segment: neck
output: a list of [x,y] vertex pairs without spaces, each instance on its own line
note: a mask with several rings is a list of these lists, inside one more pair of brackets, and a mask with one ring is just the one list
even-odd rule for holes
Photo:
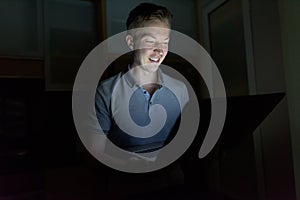
[[132,64],[132,68],[131,72],[133,76],[138,84],[139,85],[153,84],[157,83],[158,79],[158,75],[157,71],[153,72],[146,71],[137,65],[136,64]]

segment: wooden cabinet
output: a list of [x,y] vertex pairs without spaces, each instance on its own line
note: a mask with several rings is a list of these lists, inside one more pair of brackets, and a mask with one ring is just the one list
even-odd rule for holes
[[45,0],[44,3],[45,37],[45,68],[46,90],[72,90],[74,80],[80,66],[86,56],[98,43],[96,15],[96,8],[94,3],[90,1],[82,1],[78,0],[74,1],[66,0]]
[[2,0],[0,3],[0,28],[1,32],[0,43],[0,55],[2,56],[25,57],[43,58],[43,12],[42,1],[38,0]]
[[97,26],[96,6],[92,1],[70,0],[32,0],[4,0],[0,2],[0,29],[2,30],[0,34],[0,77],[24,77],[28,78],[37,77],[44,77],[46,90],[71,90],[77,71],[86,55],[98,44],[99,40]]

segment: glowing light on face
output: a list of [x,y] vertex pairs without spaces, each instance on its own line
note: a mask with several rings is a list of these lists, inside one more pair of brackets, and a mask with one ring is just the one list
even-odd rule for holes
[[147,72],[156,72],[160,64],[162,63],[168,52],[169,39],[170,35],[170,31],[169,27],[166,23],[159,21],[155,21],[150,23],[145,24],[145,27],[151,27],[151,29],[140,29],[134,32],[132,39],[133,44],[132,48],[135,49],[133,65],[136,66],[140,66],[141,69]]

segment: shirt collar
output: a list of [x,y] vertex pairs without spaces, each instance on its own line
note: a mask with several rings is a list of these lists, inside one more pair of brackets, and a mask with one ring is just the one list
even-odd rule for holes
[[[126,73],[129,72],[130,68],[130,63],[127,68],[127,70],[125,70],[123,74],[124,78],[128,84],[131,88],[135,86],[139,87],[136,82],[135,78],[133,77],[131,73]],[[161,69],[159,67],[158,72],[158,79],[157,83],[159,86],[160,89],[164,84],[164,77],[163,77],[164,75]]]

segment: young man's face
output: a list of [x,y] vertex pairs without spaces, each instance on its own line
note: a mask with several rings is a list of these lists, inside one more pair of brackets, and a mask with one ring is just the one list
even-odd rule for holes
[[148,72],[156,72],[159,66],[162,62],[167,54],[168,50],[168,46],[170,34],[170,30],[168,24],[160,21],[147,22],[144,26],[146,28],[136,31],[134,35],[131,39],[132,39],[132,45],[133,49],[136,49],[134,53],[134,58],[133,65],[140,67],[143,71]]

